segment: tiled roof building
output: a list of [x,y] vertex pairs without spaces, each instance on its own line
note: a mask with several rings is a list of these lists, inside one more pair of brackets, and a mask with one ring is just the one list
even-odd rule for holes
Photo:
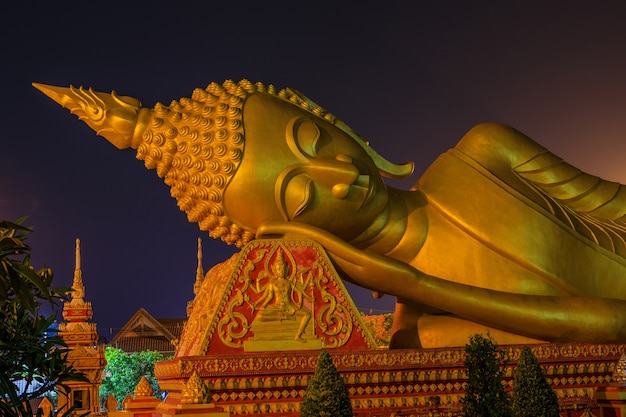
[[107,345],[121,349],[126,352],[157,351],[165,356],[169,356],[174,354],[176,348],[175,346],[182,332],[186,318],[163,319],[156,319],[144,309],[140,308],[113,338]]

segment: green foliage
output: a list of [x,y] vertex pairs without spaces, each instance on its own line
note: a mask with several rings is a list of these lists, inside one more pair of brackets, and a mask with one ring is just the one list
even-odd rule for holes
[[[87,381],[85,375],[77,371],[67,361],[68,349],[63,340],[55,333],[50,331],[53,326],[60,301],[66,300],[64,293],[71,289],[52,287],[53,273],[48,269],[35,270],[30,264],[30,248],[25,242],[26,236],[31,230],[17,223],[0,220],[0,394],[0,415],[9,417],[32,417],[33,413],[28,400],[40,397],[56,388],[60,395],[69,395],[69,389],[65,382],[72,381]],[[62,410],[64,414],[70,414],[73,410]],[[52,311],[47,315],[42,312],[46,309]]]
[[388,347],[391,339],[391,330],[393,323],[393,313],[385,313],[387,314],[371,315],[362,314],[363,320],[373,337],[377,345],[383,347]]
[[549,384],[541,367],[537,359],[530,348],[526,346],[522,349],[518,363],[514,373],[514,382],[512,392],[512,407],[516,417],[559,417],[559,408],[558,399],[556,394]]
[[153,387],[155,397],[159,399],[161,392],[159,389],[157,381],[154,374],[154,367],[155,363],[166,359],[162,354],[152,351],[147,351],[128,353],[120,349],[112,347],[105,347],[105,356],[107,364],[104,370],[104,376],[100,390],[100,397],[104,401],[112,394],[117,399],[119,407],[122,407],[122,402],[126,395],[132,393],[143,375]]
[[464,397],[461,401],[463,408],[463,415],[467,417],[486,417],[490,416],[507,417],[512,416],[509,398],[504,388],[503,379],[506,365],[508,361],[503,351],[498,350],[495,342],[489,335],[485,336],[477,334],[470,338],[470,343],[465,346],[466,355],[464,364],[467,369],[468,381]]
[[342,378],[333,364],[331,357],[326,350],[322,350],[319,356],[317,365],[314,376],[309,381],[301,404],[300,417],[352,417],[353,415],[351,403],[347,389]]

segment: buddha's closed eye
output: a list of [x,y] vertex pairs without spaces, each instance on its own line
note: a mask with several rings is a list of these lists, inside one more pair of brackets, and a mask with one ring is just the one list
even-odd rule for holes
[[287,185],[284,200],[284,206],[288,219],[292,220],[306,210],[310,204],[314,202],[315,196],[314,184],[312,179],[303,173],[292,178]]
[[290,120],[287,126],[286,133],[287,142],[293,153],[302,160],[306,160],[318,156],[318,152],[320,148],[329,142],[327,135],[323,135],[318,125],[309,117],[297,117]]

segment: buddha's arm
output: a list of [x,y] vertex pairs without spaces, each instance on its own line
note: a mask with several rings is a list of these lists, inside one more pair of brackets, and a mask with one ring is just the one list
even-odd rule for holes
[[520,179],[542,193],[561,202],[577,212],[588,214],[598,218],[613,220],[624,220],[626,216],[626,188],[619,183],[608,181],[586,173],[564,161],[522,133],[510,127],[495,123],[487,123],[476,126],[467,133],[454,148],[470,157],[498,177],[514,187]]
[[425,274],[407,264],[379,254],[357,249],[328,232],[298,223],[269,223],[258,229],[258,236],[276,236],[314,239],[324,246],[338,269],[359,285],[372,290],[389,294],[446,311],[463,318],[488,326],[542,340],[557,342],[579,341],[603,343],[626,341],[626,300],[576,297],[537,296],[502,292],[456,283]]

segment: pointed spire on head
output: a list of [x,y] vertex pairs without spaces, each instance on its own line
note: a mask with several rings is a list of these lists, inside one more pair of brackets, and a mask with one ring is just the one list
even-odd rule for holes
[[[127,96],[119,96],[113,91],[109,93],[95,92],[90,87],[87,91],[82,87],[76,88],[72,85],[68,88],[35,83],[31,84],[47,96],[74,114],[91,128],[99,135],[103,137],[120,149],[131,147],[136,148],[141,138],[134,137],[141,109],[141,104],[138,99]],[[149,109],[143,109],[143,114],[149,113]]]
[[85,290],[82,279],[82,273],[80,263],[81,263],[80,244],[80,239],[76,237],[75,255],[76,253],[76,264],[74,273],[74,277],[72,287],[74,291],[72,293],[72,300],[83,301]]

